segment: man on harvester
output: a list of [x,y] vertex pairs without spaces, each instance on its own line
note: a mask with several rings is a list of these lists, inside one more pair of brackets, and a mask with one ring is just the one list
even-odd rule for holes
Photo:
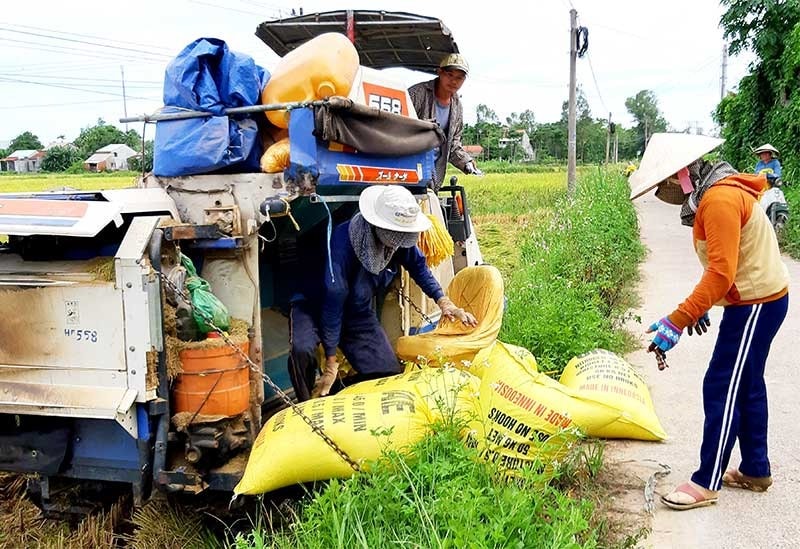
[[437,78],[414,85],[408,91],[418,117],[427,120],[436,120],[446,135],[446,142],[436,152],[433,187],[436,191],[443,185],[448,161],[467,174],[482,176],[483,172],[479,169],[472,158],[464,149],[461,141],[463,129],[463,109],[458,93],[464,83],[469,72],[469,67],[464,57],[460,54],[454,53],[443,58],[437,71]]

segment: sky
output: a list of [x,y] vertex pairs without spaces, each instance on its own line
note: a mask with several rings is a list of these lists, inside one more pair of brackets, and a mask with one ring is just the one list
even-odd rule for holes
[[[251,55],[258,64],[270,69],[279,57],[253,34],[259,22],[285,16],[302,7],[305,13],[350,8],[407,12],[440,18],[452,32],[460,50],[470,64],[470,74],[461,91],[466,123],[474,122],[476,105],[487,104],[503,120],[512,113],[531,109],[539,123],[559,120],[562,104],[568,97],[569,67],[569,9],[575,7],[579,24],[589,29],[589,54],[578,60],[577,77],[595,117],[607,118],[629,127],[633,122],[623,103],[643,88],[655,92],[660,110],[672,128],[683,131],[687,126],[710,135],[715,129],[710,115],[719,100],[723,41],[718,22],[723,10],[716,0],[549,0],[474,2],[455,1],[383,0],[345,4],[314,0],[293,4],[285,0],[142,0],[133,2],[30,0],[0,15],[0,146],[24,131],[32,131],[46,145],[62,134],[70,141],[99,118],[118,125],[126,107],[129,116],[159,109],[165,65],[186,45],[199,37],[215,37],[226,41],[231,49]],[[753,57],[747,53],[727,60],[727,90],[735,89]],[[425,74],[393,69],[390,76],[406,85],[431,78]],[[127,101],[123,104],[121,80],[124,71]],[[129,126],[141,132],[141,124]]]

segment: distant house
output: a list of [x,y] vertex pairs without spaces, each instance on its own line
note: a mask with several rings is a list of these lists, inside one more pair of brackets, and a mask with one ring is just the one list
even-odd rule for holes
[[88,171],[96,172],[105,171],[109,171],[128,170],[128,161],[132,156],[136,155],[136,151],[127,145],[123,144],[109,144],[98,150],[84,161],[84,168]]
[[69,147],[75,149],[75,145],[69,142],[63,137],[58,137],[57,139],[49,143],[45,148],[45,151],[55,147]]
[[474,158],[478,157],[482,154],[484,149],[481,145],[464,145],[464,150]]
[[35,173],[40,170],[41,163],[46,151],[34,150],[16,150],[7,157],[0,159],[0,172]]

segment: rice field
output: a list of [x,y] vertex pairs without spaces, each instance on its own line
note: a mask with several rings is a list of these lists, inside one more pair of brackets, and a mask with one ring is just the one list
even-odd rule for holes
[[499,174],[488,174],[483,177],[461,177],[459,183],[465,186],[474,225],[485,262],[496,266],[507,281],[519,264],[522,244],[526,237],[532,233],[535,226],[549,221],[555,201],[566,193],[566,173],[560,172]]
[[80,174],[63,174],[59,173],[49,174],[6,174],[0,175],[0,193],[17,192],[34,192],[52,190],[74,189],[85,190],[102,190],[134,187],[140,174],[133,172],[116,172],[118,173]]

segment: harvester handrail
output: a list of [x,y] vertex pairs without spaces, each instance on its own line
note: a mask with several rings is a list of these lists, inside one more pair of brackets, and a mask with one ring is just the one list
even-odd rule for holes
[[275,103],[262,105],[253,105],[241,107],[235,107],[223,109],[220,113],[182,109],[176,112],[163,112],[160,110],[154,113],[122,118],[118,119],[120,123],[143,122],[151,122],[200,118],[224,115],[246,114],[253,113],[280,110],[289,110],[297,108],[303,108],[320,106],[328,102],[327,98],[322,100],[302,101]]

